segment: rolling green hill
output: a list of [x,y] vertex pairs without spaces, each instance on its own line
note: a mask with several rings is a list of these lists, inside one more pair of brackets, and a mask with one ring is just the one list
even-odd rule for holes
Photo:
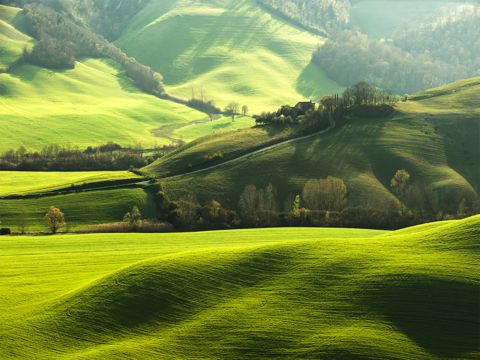
[[21,10],[17,8],[0,5],[0,72],[5,70],[19,59],[22,55],[24,48],[28,48],[32,42],[32,39],[23,32],[23,20],[20,12]]
[[[478,193],[480,189],[478,142],[480,135],[480,124],[478,120],[478,111],[480,103],[480,84],[478,78],[463,81],[428,91],[407,102],[398,104],[396,113],[391,117],[384,119],[359,119],[351,120],[326,134],[279,146],[254,156],[194,175],[162,180],[165,190],[174,198],[183,197],[194,189],[200,201],[215,199],[221,203],[235,208],[241,192],[246,185],[253,184],[263,187],[271,182],[276,186],[282,200],[290,194],[299,194],[303,186],[309,179],[334,176],[343,178],[348,185],[350,205],[368,204],[380,208],[397,201],[390,189],[390,180],[396,170],[405,168],[411,173],[413,182],[420,181],[434,189],[453,190],[457,195]],[[213,139],[200,139],[190,146],[179,150],[145,169],[160,175],[181,173],[188,163],[191,168],[205,167],[205,159],[209,154],[239,147],[245,152],[268,141],[269,134],[264,130],[264,136],[260,138],[249,136],[253,131],[258,132],[263,130],[253,129],[244,133],[219,135]],[[457,200],[451,201],[451,206],[457,206]],[[249,139],[248,145],[243,143]]]
[[[46,145],[53,144],[78,146],[82,148],[112,141],[128,146],[139,143],[148,148],[154,145],[167,145],[179,140],[188,141],[214,130],[215,126],[203,124],[207,121],[207,115],[182,105],[147,95],[138,90],[124,74],[123,70],[115,62],[98,59],[86,59],[77,63],[75,69],[64,71],[54,71],[27,65],[16,66],[8,73],[0,73],[0,151],[18,147],[22,145],[31,150],[37,150]],[[25,47],[34,41],[23,32],[21,9],[1,5],[0,10],[0,71],[19,59]],[[232,124],[223,120],[216,124],[224,130],[251,126],[246,122]]]
[[103,358],[182,359],[186,358],[225,359],[294,358],[355,359],[436,359],[451,358],[472,359],[480,357],[478,345],[480,280],[478,273],[480,216],[464,220],[432,224],[393,233],[342,229],[277,229],[198,233],[139,235],[130,234],[40,237],[10,237],[0,239],[1,268],[0,305],[4,310],[0,314],[0,358]]
[[188,98],[192,97],[192,88],[198,98],[203,90],[205,97],[214,99],[219,105],[224,106],[231,101],[247,104],[253,112],[271,109],[283,104],[305,98],[316,98],[320,95],[336,91],[340,88],[314,66],[309,65],[313,51],[324,39],[299,29],[267,13],[252,0],[233,1],[229,0],[188,1],[184,0],[173,1],[153,0],[135,16],[117,43],[126,53],[163,74],[168,92]]

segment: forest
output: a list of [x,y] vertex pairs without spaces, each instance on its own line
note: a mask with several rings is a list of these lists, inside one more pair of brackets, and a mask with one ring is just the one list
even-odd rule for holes
[[391,39],[373,39],[358,31],[350,29],[339,32],[316,51],[313,56],[313,62],[326,71],[329,77],[345,86],[349,86],[360,81],[365,81],[398,94],[410,93],[436,86],[459,79],[480,75],[480,6],[473,6],[460,7],[458,11],[412,27],[398,33]]

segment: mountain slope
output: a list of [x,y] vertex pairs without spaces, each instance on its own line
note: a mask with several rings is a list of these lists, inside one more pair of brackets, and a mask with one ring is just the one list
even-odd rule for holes
[[213,98],[219,105],[224,106],[231,101],[249,105],[250,109],[257,112],[306,97],[316,98],[320,95],[337,90],[338,86],[324,76],[322,72],[309,64],[313,51],[325,40],[273,17],[252,1],[213,0],[203,1],[182,0],[174,1],[153,0],[137,14],[117,42],[126,53],[163,74],[168,92],[188,98],[192,97],[192,88],[198,98],[202,91],[207,98]]
[[452,358],[473,359],[479,356],[478,342],[479,310],[478,241],[480,220],[479,216],[465,220],[432,224],[392,233],[338,229],[263,229],[223,232],[141,235],[137,234],[73,236],[40,239],[27,237],[0,240],[3,258],[0,305],[7,310],[0,313],[1,357],[96,358],[207,358],[238,359],[279,358],[432,359]]
[[[249,158],[194,175],[162,180],[165,189],[173,198],[184,197],[194,187],[200,202],[215,199],[229,206],[236,207],[240,194],[246,185],[252,184],[263,187],[272,182],[277,188],[282,202],[290,194],[300,194],[303,186],[309,179],[336,176],[345,179],[349,190],[350,205],[365,204],[382,208],[396,200],[390,189],[390,180],[396,171],[404,168],[411,173],[413,182],[422,182],[434,189],[455,193],[457,197],[477,193],[480,189],[478,142],[480,131],[478,112],[480,101],[480,79],[471,79],[434,89],[407,102],[398,104],[396,113],[391,117],[384,119],[353,119],[326,134],[309,139],[283,145]],[[201,166],[206,156],[222,149],[218,144],[229,143],[228,148],[235,149],[245,140],[240,132],[237,137],[231,134],[217,136],[214,141],[199,139],[194,145],[184,148],[150,166],[145,170],[165,176],[165,170],[173,174],[185,171],[185,164],[190,162],[192,169]],[[268,140],[263,139],[257,144],[253,138],[250,149]],[[457,199],[450,201],[451,207],[458,206]],[[198,151],[192,154],[192,146]]]

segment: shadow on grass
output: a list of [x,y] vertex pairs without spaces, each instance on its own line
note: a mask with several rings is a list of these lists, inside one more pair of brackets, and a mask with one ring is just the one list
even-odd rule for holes
[[479,309],[480,305],[480,288],[477,284],[430,277],[412,277],[402,278],[388,278],[376,285],[374,290],[367,296],[366,303],[375,312],[382,314],[406,335],[427,351],[436,356],[451,358],[462,358],[466,354],[476,351],[479,347],[480,331]]

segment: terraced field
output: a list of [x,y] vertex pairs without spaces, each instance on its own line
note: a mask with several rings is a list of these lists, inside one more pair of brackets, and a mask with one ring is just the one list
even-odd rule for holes
[[395,232],[335,229],[277,229],[198,233],[139,235],[77,235],[46,237],[9,237],[0,239],[1,268],[0,305],[4,311],[0,312],[0,358],[112,358],[173,359],[194,358],[217,359],[302,358],[409,359],[478,358],[480,280],[478,271],[480,243],[480,216],[464,220],[431,224]]
[[253,112],[260,112],[306,98],[317,99],[319,95],[337,91],[340,87],[328,79],[316,66],[310,66],[311,56],[316,47],[324,42],[323,38],[310,34],[268,14],[252,0],[193,1],[189,0],[170,1],[154,0],[139,12],[117,42],[120,47],[143,63],[162,73],[165,79],[168,91],[176,95],[190,98],[193,94],[213,99],[222,107],[232,101],[248,105]]

